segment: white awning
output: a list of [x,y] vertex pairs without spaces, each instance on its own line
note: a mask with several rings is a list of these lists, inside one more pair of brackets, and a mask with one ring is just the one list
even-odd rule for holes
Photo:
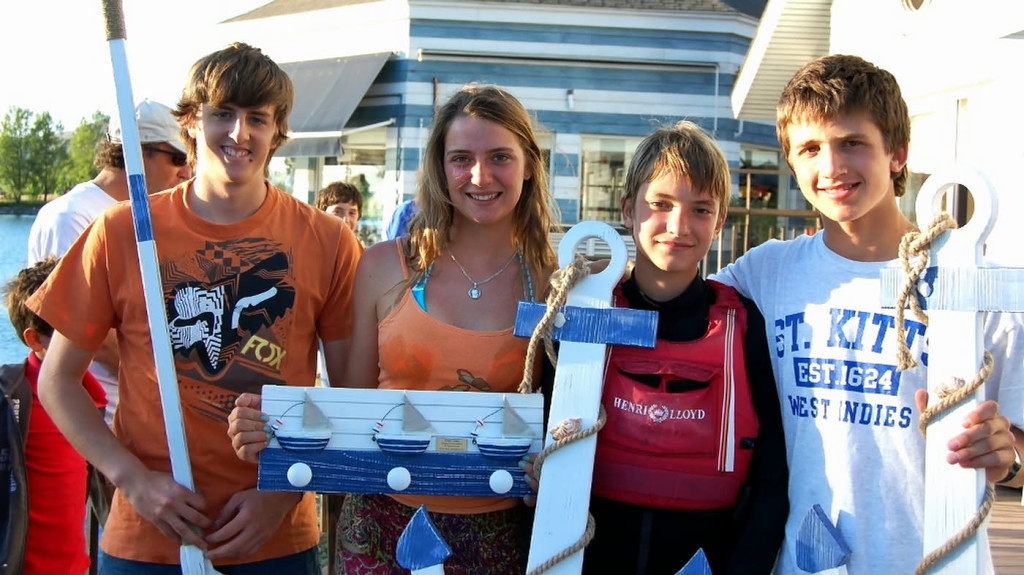
[[318,157],[342,155],[342,130],[382,68],[391,53],[379,53],[310,61],[286,63],[281,65],[291,78],[295,88],[295,101],[289,120],[289,140],[274,156],[281,157],[311,156]]

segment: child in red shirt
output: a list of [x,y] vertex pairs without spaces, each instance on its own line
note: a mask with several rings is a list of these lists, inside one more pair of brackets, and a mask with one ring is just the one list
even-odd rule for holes
[[[21,271],[6,287],[6,302],[11,322],[22,341],[32,349],[24,364],[25,375],[31,386],[33,395],[25,447],[29,504],[29,521],[23,572],[36,575],[84,573],[90,565],[84,537],[84,523],[86,507],[87,468],[85,459],[71,446],[54,424],[39,401],[37,393],[37,376],[54,329],[24,306],[24,302],[43,282],[57,263],[57,259],[49,258]],[[106,394],[96,379],[87,371],[81,383],[101,412],[106,405]]]

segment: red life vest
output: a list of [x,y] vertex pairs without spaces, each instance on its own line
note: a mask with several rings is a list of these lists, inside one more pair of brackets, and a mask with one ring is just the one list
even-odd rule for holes
[[[741,486],[745,482],[759,427],[750,392],[745,359],[746,310],[733,288],[708,280],[717,297],[709,311],[708,331],[702,338],[687,342],[657,340],[655,349],[613,346],[609,357],[602,397],[608,420],[598,437],[592,493],[600,497],[647,507],[682,510],[710,510],[734,506]],[[616,288],[616,302],[626,302],[620,288]]]

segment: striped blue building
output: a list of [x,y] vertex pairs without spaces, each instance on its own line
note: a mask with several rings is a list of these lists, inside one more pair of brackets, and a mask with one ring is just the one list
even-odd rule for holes
[[398,202],[412,197],[434,108],[462,85],[473,82],[500,84],[521,100],[534,117],[541,143],[548,155],[552,189],[566,225],[584,219],[619,222],[618,201],[629,159],[640,139],[658,125],[687,118],[701,125],[715,137],[737,171],[735,194],[761,200],[787,188],[788,176],[781,172],[773,124],[733,119],[729,95],[758,23],[759,13],[765,2],[736,0],[736,8],[720,0],[278,0],[221,24],[225,36],[259,45],[288,70],[296,84],[296,108],[291,117],[292,141],[276,155],[274,178],[301,197],[312,196],[320,186],[336,179],[366,179],[373,197],[364,214],[386,220]]

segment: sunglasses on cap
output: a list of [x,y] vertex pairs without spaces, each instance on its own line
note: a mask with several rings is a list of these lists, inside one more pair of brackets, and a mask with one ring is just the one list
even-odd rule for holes
[[173,165],[177,167],[183,167],[187,165],[188,161],[187,155],[184,152],[168,150],[156,147],[148,148],[151,151],[170,155]]

